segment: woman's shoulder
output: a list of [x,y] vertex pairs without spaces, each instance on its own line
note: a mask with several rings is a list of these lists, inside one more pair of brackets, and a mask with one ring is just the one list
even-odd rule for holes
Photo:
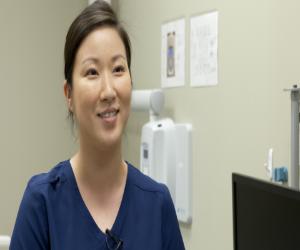
[[155,192],[168,195],[167,194],[169,193],[168,189],[166,185],[158,182],[143,173],[137,168],[135,167],[131,164],[127,162],[128,168],[128,172],[130,181],[134,186],[143,191],[148,192]]
[[32,176],[28,182],[27,187],[29,189],[33,192],[40,192],[44,190],[45,188],[47,189],[49,185],[54,186],[52,187],[57,186],[58,183],[62,183],[66,181],[66,169],[68,166],[68,161],[64,161],[60,162],[49,170],[48,172],[44,173],[40,173],[33,176]]

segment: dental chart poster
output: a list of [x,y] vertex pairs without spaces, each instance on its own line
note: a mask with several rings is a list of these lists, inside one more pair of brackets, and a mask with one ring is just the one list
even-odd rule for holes
[[183,86],[185,83],[185,19],[178,19],[178,20],[171,22],[166,23],[162,25],[161,30],[161,34],[162,38],[161,43],[161,84],[162,88],[165,88]]
[[190,82],[191,86],[210,86],[218,84],[218,11],[208,13],[198,16],[192,17],[190,20]]

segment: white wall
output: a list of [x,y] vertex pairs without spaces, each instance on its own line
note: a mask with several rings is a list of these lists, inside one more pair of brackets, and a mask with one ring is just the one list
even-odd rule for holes
[[[189,57],[186,58],[186,87],[165,90],[166,98],[166,113],[177,122],[191,122],[194,128],[193,137],[193,223],[191,227],[181,226],[187,250],[203,249],[208,250],[233,250],[232,231],[231,173],[235,171],[266,179],[266,173],[263,165],[266,161],[268,148],[274,147],[274,165],[289,165],[290,139],[290,96],[282,90],[299,82],[300,62],[300,35],[298,31],[300,22],[300,2],[295,0],[284,1],[276,0],[255,1],[237,0],[222,1],[222,0],[153,1],[139,0],[120,0],[118,8],[120,16],[131,35],[133,51],[133,81],[135,89],[160,88],[160,51],[161,23],[185,16],[187,25],[186,44],[189,45],[189,17],[213,10],[219,10],[219,85],[215,87],[197,88],[189,88]],[[128,124],[124,146],[127,159],[138,166],[139,160],[139,145],[141,126],[148,121],[148,114],[132,113]],[[185,55],[190,55],[188,46]]]

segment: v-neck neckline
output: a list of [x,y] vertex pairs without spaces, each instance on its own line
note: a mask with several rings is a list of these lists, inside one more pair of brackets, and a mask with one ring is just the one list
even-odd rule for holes
[[[78,202],[79,209],[85,218],[87,223],[89,224],[89,229],[101,242],[105,241],[106,237],[106,233],[101,230],[96,223],[90,212],[87,207],[82,197],[78,187],[75,175],[72,168],[70,160],[68,160],[67,163],[67,170],[68,168],[71,183],[75,190],[75,196]],[[111,229],[110,230],[112,233],[118,237],[121,233],[123,223],[127,213],[128,201],[129,197],[128,192],[129,186],[130,170],[130,166],[126,161],[127,167],[127,174],[124,192],[123,195],[119,209],[116,217]]]

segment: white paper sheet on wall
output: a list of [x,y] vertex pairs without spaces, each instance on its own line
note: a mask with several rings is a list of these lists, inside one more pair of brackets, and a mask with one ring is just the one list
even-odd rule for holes
[[162,42],[161,47],[161,84],[162,88],[174,87],[183,86],[185,82],[185,19],[180,19],[175,21],[166,23],[162,25],[161,30]]
[[191,86],[207,86],[214,85],[218,84],[218,11],[208,13],[198,16],[190,18],[190,81]]

